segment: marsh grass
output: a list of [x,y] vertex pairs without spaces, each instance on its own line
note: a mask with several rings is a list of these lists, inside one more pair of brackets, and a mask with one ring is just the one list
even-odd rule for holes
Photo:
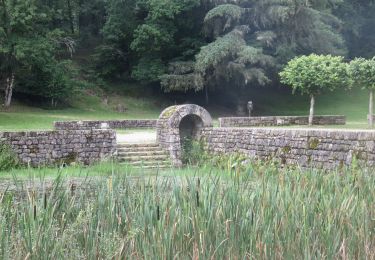
[[194,169],[191,175],[163,176],[135,179],[115,171],[110,175],[97,178],[95,188],[90,190],[84,189],[73,192],[64,184],[67,180],[58,175],[49,193],[22,190],[29,196],[19,197],[13,193],[1,193],[0,198],[0,259],[9,259],[188,259],[307,259],[316,258],[371,259],[375,257],[374,237],[375,219],[375,177],[370,170],[357,168],[327,173],[316,170],[281,169],[275,165],[255,165],[242,172],[218,171],[209,167]]

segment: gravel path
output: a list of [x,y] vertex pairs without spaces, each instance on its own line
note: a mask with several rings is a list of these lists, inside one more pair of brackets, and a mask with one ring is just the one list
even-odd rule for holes
[[125,133],[117,133],[117,142],[120,143],[131,143],[129,144],[138,143],[155,143],[156,141],[156,132],[152,132],[148,131],[149,132],[145,132]]

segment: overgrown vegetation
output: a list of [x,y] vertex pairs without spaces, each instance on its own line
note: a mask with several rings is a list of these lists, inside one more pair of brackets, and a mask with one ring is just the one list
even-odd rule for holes
[[0,140],[0,171],[6,171],[19,167],[19,165],[20,165],[17,157],[9,145]]
[[208,167],[190,171],[189,177],[176,176],[178,172],[173,174],[173,178],[151,177],[136,181],[114,171],[108,177],[90,180],[91,189],[65,188],[64,180],[58,177],[49,193],[20,190],[30,196],[18,196],[19,193],[3,193],[0,197],[0,258],[27,258],[31,259],[50,258],[86,258],[119,259],[129,257],[161,259],[180,258],[206,259],[243,258],[267,259],[274,258],[343,258],[347,259],[374,258],[375,224],[372,220],[375,213],[374,188],[375,178],[371,170],[361,169],[327,173],[316,170],[281,169],[271,165],[255,165],[234,175],[227,171],[218,171]]
[[188,137],[185,137],[182,141],[182,152],[181,159],[183,164],[194,165],[198,166],[203,164],[209,157],[207,153],[205,152],[204,147],[204,141],[202,140],[196,140],[192,138]]

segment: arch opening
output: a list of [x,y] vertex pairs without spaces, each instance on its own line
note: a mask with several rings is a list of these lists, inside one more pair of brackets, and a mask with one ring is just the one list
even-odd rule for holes
[[194,164],[198,162],[202,152],[200,148],[199,137],[200,129],[204,126],[203,120],[198,116],[193,114],[189,114],[182,118],[179,125],[180,144],[181,150],[181,161],[182,165],[190,163]]
[[179,125],[179,130],[180,138],[181,142],[182,142],[187,139],[192,140],[196,140],[199,136],[199,132],[200,130],[203,126],[203,121],[199,116],[191,114],[192,115],[188,115],[183,118],[182,119]]
[[182,148],[184,139],[198,140],[200,133],[200,129],[208,127],[212,127],[212,119],[209,113],[202,107],[192,104],[187,104],[185,105],[179,105],[166,108],[161,114],[157,123],[157,142],[165,149],[169,151],[170,156],[173,165],[177,167],[182,166]]

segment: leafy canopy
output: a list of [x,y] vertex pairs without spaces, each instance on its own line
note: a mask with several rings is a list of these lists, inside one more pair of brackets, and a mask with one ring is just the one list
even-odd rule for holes
[[343,62],[343,57],[337,56],[337,57],[329,55],[322,55],[310,54],[312,55],[296,57],[289,62],[280,74],[281,82],[289,86],[293,89],[293,92],[298,91],[302,93],[302,94],[315,95],[327,90],[331,91],[337,88],[347,86],[348,82],[347,64]]
[[359,85],[361,87],[365,89],[371,90],[375,90],[375,56],[371,59],[357,58],[351,61],[349,67],[349,74],[353,84]]

